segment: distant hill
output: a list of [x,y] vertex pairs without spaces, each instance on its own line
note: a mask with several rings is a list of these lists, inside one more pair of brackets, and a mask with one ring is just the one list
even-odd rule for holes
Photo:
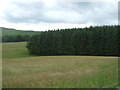
[[0,39],[0,42],[18,42],[26,41],[32,36],[36,34],[40,34],[42,32],[40,31],[28,31],[18,30],[10,28],[0,27],[0,37],[2,37],[2,41]]
[[18,30],[10,28],[0,27],[0,30],[2,30],[2,36],[9,36],[20,35],[24,36],[27,35],[32,36],[32,35],[40,33],[40,31],[28,31]]

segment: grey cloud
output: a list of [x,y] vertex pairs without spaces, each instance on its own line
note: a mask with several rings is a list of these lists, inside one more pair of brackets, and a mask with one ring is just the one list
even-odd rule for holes
[[[113,8],[117,9],[116,8],[113,4],[106,3],[90,2],[60,2],[54,7],[50,8],[46,8],[44,4],[45,3],[40,2],[28,3],[30,2],[24,3],[18,3],[16,2],[11,5],[13,6],[9,8],[4,12],[5,14],[5,19],[10,22],[17,23],[37,23],[41,22],[52,23],[72,23],[83,24],[90,23],[103,24],[107,24],[111,23],[116,20],[117,20],[117,10],[113,10],[115,9]],[[108,6],[106,9],[106,5]]]

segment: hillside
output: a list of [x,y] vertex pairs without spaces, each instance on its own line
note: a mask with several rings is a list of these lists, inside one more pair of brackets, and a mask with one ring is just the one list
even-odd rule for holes
[[30,37],[36,34],[40,34],[40,31],[28,31],[18,30],[10,28],[8,28],[0,27],[0,33],[1,31],[0,37],[2,37],[2,42],[20,42],[28,40],[29,38]]
[[8,28],[0,27],[2,31],[2,36],[8,36],[19,35],[23,35],[23,36],[27,35],[32,36],[32,35],[40,33],[40,31],[28,31],[18,30],[10,28]]

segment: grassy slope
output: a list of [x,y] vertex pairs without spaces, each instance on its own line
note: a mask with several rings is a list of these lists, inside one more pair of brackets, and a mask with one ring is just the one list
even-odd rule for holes
[[32,57],[34,56],[29,57],[29,55],[28,55],[25,47],[25,43],[4,43],[3,46],[3,87],[9,87],[7,88],[14,87],[25,87],[33,88],[31,87],[38,88],[44,88],[48,87],[52,88],[56,87],[57,88],[94,88],[108,86],[106,85],[117,83],[118,77],[118,64],[117,57],[110,57],[90,56],[40,56]]
[[25,31],[12,29],[6,28],[2,28],[2,36],[6,36],[19,35],[31,35],[29,36],[36,34],[40,33],[41,32],[33,31]]

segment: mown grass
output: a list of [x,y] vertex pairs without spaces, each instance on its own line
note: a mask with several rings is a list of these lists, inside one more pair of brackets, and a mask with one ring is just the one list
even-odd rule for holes
[[26,44],[28,43],[24,42],[16,42],[12,43],[2,43],[2,56],[3,60],[5,58],[11,59],[9,58],[18,58],[29,57],[28,51],[26,47]]
[[[112,57],[92,56],[35,56],[37,57],[30,56],[30,58],[24,46],[26,44],[25,43],[4,43],[3,50],[4,59],[3,60],[3,88],[99,88],[104,87],[108,85],[117,83],[118,81],[118,58],[116,57]],[[9,50],[11,50],[11,56],[10,55],[4,53],[10,52]],[[16,57],[15,55],[13,51],[16,51]],[[20,51],[18,51],[18,48],[21,48]],[[15,46],[13,48],[12,44]],[[24,55],[19,55],[22,54]]]

